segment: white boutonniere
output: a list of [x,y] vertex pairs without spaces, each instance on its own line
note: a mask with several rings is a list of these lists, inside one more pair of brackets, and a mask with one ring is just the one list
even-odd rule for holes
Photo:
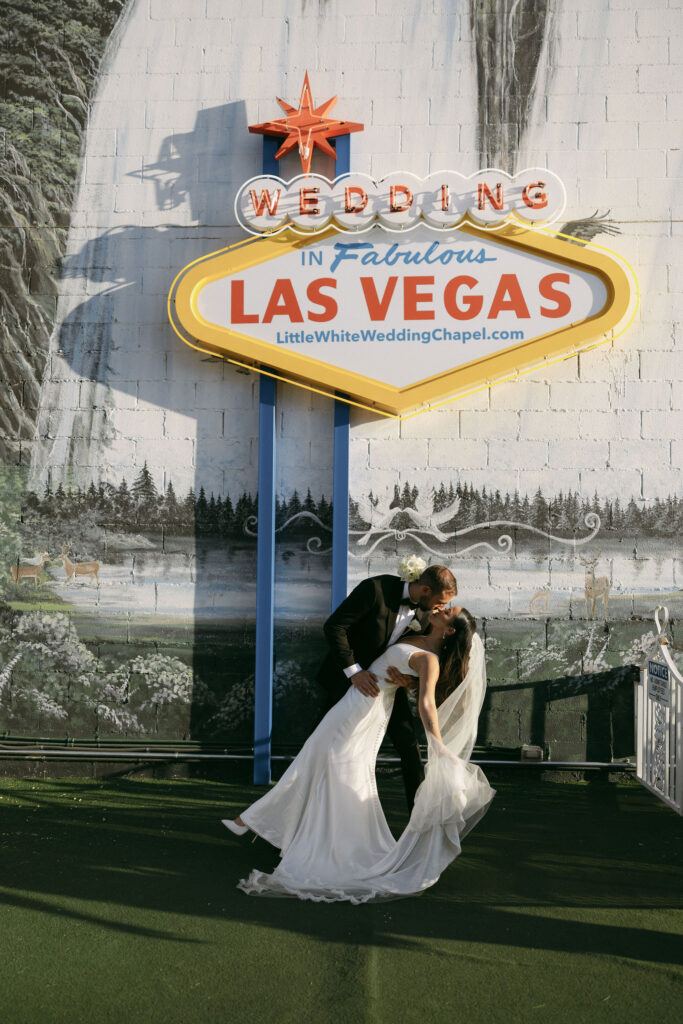
[[422,626],[420,622],[415,617],[409,624],[407,628],[415,632],[422,632]]
[[399,563],[399,571],[401,579],[405,582],[413,582],[419,579],[427,565],[425,560],[415,555],[411,555],[403,558]]

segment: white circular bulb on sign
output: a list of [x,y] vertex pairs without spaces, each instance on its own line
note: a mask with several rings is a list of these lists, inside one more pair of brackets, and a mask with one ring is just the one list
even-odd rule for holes
[[287,204],[292,228],[299,233],[308,234],[323,230],[331,219],[334,207],[332,186],[329,180],[319,175],[300,175],[288,183],[288,191]]
[[250,233],[261,234],[279,230],[284,226],[288,218],[287,185],[281,178],[270,175],[262,175],[247,181],[240,190],[235,201],[235,211],[237,219],[241,226]]
[[334,202],[334,220],[339,227],[348,232],[355,232],[364,231],[371,227],[376,218],[377,210],[377,186],[375,180],[365,174],[353,173],[336,179],[332,187],[332,191]]
[[491,168],[478,172],[469,179],[470,187],[470,197],[469,214],[472,220],[477,224],[484,227],[495,227],[503,223],[511,211],[511,188],[513,180],[508,174],[495,168]]
[[557,219],[564,208],[566,195],[563,183],[554,173],[542,168],[528,168],[516,175],[511,184],[511,194],[515,216],[525,224],[543,223]]
[[424,182],[424,198],[422,204],[422,215],[426,223],[432,228],[447,229],[457,226],[466,216],[471,200],[471,182],[464,176],[452,170],[432,173]]
[[423,198],[424,186],[423,180],[412,174],[404,172],[393,172],[377,183],[377,213],[379,221],[385,229],[398,232],[408,230],[417,224],[421,215],[421,203]]

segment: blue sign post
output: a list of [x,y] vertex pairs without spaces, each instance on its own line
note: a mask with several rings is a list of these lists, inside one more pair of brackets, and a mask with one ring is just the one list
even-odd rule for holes
[[[261,374],[259,398],[259,437],[256,622],[254,753],[254,784],[267,785],[271,780],[271,750],[273,695],[274,639],[275,504],[276,500],[276,381],[271,377]],[[334,401],[333,527],[332,576],[332,608],[336,607],[346,595],[349,517],[349,457],[350,407],[346,402]],[[278,175],[278,163],[275,156],[280,143],[278,139],[267,135],[263,137],[263,174]],[[336,176],[350,172],[350,136],[346,135],[333,140],[337,152]]]

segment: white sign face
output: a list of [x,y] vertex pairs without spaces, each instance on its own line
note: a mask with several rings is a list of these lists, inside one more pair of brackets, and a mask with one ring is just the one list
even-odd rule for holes
[[607,289],[598,274],[530,253],[455,230],[439,237],[422,226],[401,239],[375,228],[357,240],[337,234],[279,257],[204,283],[196,294],[196,312],[204,323],[263,341],[281,351],[285,349],[398,388],[501,353],[599,314],[608,302]]
[[659,662],[650,660],[648,664],[647,679],[648,677],[648,697],[652,700],[664,706],[670,706],[670,682],[669,667]]
[[408,172],[396,171],[379,181],[359,173],[351,173],[331,181],[319,175],[301,175],[287,182],[277,176],[263,175],[247,181],[238,192],[235,202],[236,217],[243,228],[251,234],[276,233],[288,227],[298,234],[310,235],[323,231],[332,224],[340,231],[363,233],[378,224],[387,231],[402,233],[423,224],[438,232],[451,231],[467,217],[480,228],[498,228],[509,219],[528,227],[557,220],[565,206],[565,189],[558,176],[545,168],[530,168],[511,176],[500,170],[488,169],[467,177],[452,171],[436,172],[423,180]]

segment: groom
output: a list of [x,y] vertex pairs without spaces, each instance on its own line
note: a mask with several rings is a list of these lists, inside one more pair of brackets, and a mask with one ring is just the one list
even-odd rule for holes
[[[325,622],[323,628],[330,650],[316,678],[329,696],[328,709],[341,699],[350,684],[367,697],[378,697],[377,677],[366,668],[391,644],[397,641],[416,618],[443,607],[457,594],[457,583],[452,573],[445,566],[428,566],[416,582],[406,583],[397,576],[383,575],[364,580],[352,591]],[[408,806],[411,812],[416,791],[424,777],[424,773],[409,703],[405,690],[398,687],[387,731],[400,759]]]

